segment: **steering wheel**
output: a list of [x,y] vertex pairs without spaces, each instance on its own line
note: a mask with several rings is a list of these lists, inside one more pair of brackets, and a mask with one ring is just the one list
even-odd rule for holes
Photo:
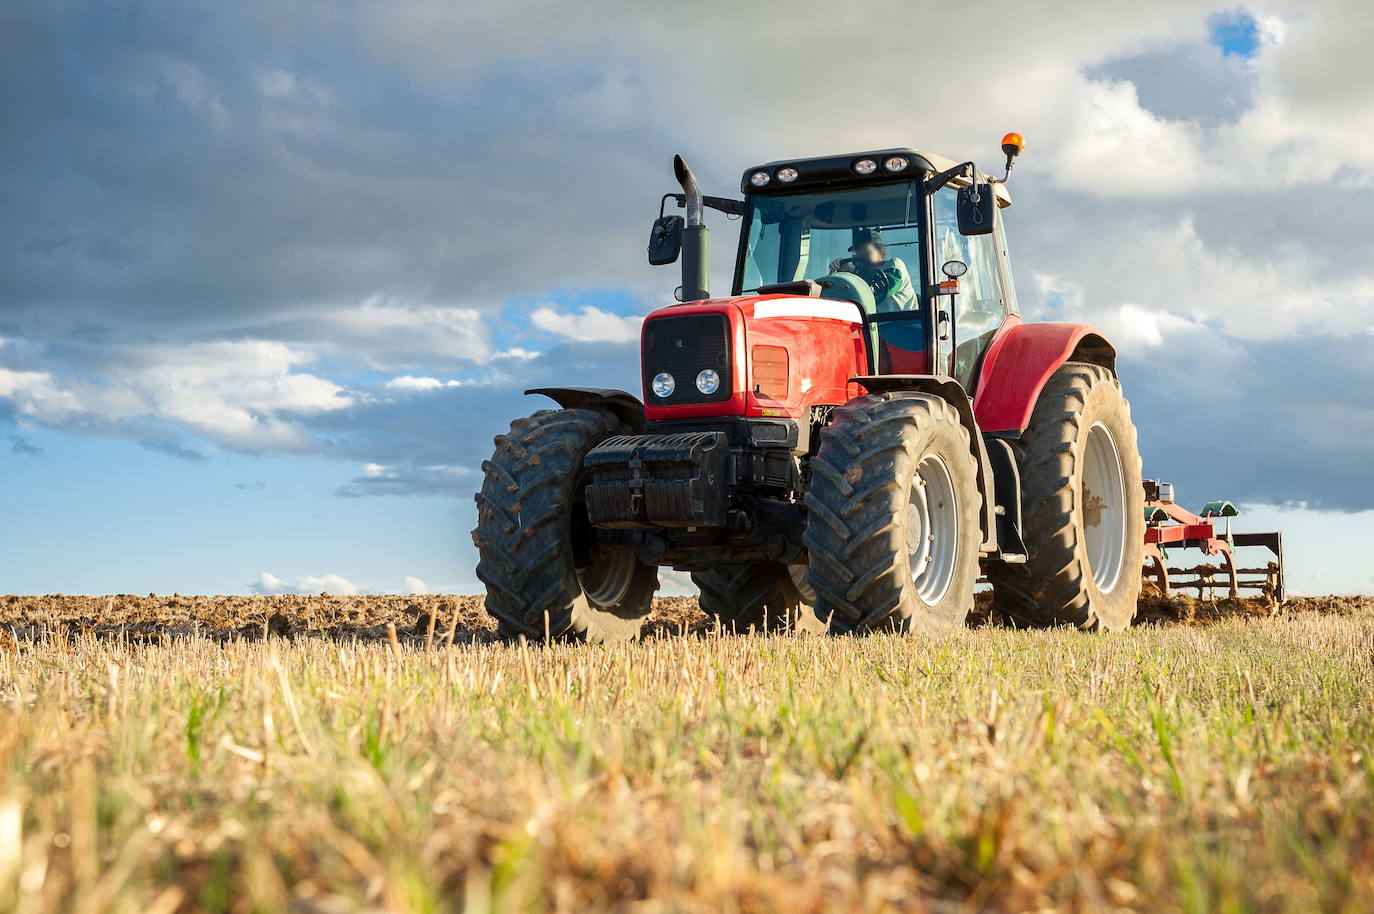
[[821,297],[826,298],[853,302],[867,315],[876,314],[876,301],[872,286],[863,278],[853,272],[834,272],[821,277],[816,280],[821,287]]

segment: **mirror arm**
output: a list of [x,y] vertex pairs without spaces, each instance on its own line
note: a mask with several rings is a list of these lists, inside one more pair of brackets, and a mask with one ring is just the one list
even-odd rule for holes
[[[742,216],[745,210],[745,205],[744,201],[706,195],[701,198],[704,207],[716,210],[729,215]],[[663,208],[669,198],[674,199],[680,209],[686,206],[686,195],[679,193],[664,194],[660,209],[660,217],[663,213]]]
[[924,182],[924,189],[927,194],[932,194],[948,185],[952,180],[962,177],[975,181],[976,171],[973,161],[968,161],[928,179]]

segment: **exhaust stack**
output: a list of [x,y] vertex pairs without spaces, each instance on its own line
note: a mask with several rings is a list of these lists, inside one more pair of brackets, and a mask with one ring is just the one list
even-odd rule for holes
[[683,237],[681,265],[681,300],[685,302],[709,298],[709,231],[703,223],[703,202],[699,184],[690,168],[679,154],[674,156],[674,171],[685,195],[686,216]]

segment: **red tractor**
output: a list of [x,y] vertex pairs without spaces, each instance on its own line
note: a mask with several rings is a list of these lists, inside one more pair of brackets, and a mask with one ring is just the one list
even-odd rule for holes
[[[607,639],[635,635],[649,610],[661,565],[690,571],[701,592],[700,606],[730,630],[785,628],[811,612],[835,633],[963,624],[980,578],[992,583],[995,609],[1020,624],[1120,629],[1135,616],[1149,527],[1160,527],[1155,499],[1148,512],[1134,425],[1115,373],[1115,351],[1104,335],[1081,323],[1023,323],[1018,314],[1000,211],[1012,203],[1004,183],[964,163],[903,147],[859,154],[785,160],[746,170],[740,200],[705,196],[680,156],[673,165],[683,192],[665,195],[649,241],[650,263],[682,262],[681,302],[650,313],[642,327],[643,401],[619,389],[537,388],[561,407],[516,420],[485,464],[474,536],[489,609],[506,637]],[[709,294],[707,208],[742,217],[731,295],[718,299]],[[1188,535],[1153,539],[1195,545],[1221,539],[1196,527]],[[1008,176],[1023,141],[1011,133],[1003,141]],[[669,199],[685,209],[685,217],[662,212]]]

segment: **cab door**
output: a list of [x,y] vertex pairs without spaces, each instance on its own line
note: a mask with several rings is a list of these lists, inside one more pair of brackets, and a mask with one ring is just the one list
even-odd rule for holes
[[993,233],[971,236],[960,235],[957,227],[955,187],[945,187],[935,194],[933,210],[933,267],[938,277],[945,261],[958,260],[968,265],[968,270],[959,280],[959,291],[951,304],[949,296],[942,298],[937,306],[951,312],[952,330],[949,340],[939,340],[941,366],[950,365],[949,372],[970,392],[982,356],[1009,313],[1015,310],[1003,269],[1006,258],[1003,228],[999,211]]

